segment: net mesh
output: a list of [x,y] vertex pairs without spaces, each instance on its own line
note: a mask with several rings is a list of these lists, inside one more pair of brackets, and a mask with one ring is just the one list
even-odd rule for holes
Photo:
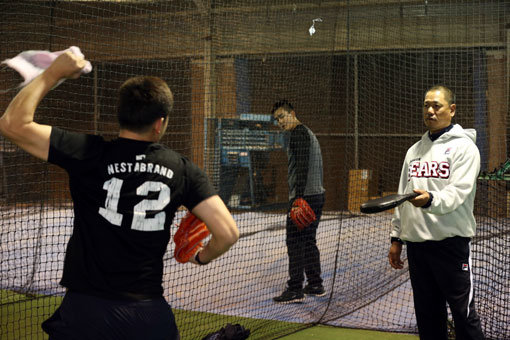
[[[237,221],[242,237],[226,255],[206,267],[183,266],[172,259],[173,245],[169,244],[165,257],[164,292],[173,309],[183,339],[199,339],[229,323],[239,323],[251,330],[253,339],[272,339],[318,323],[346,327],[417,333],[408,270],[393,271],[387,262],[391,213],[360,215],[359,203],[396,191],[405,151],[425,133],[420,111],[425,90],[438,82],[452,88],[457,98],[456,124],[477,130],[483,172],[477,184],[475,211],[478,224],[472,247],[475,296],[485,335],[492,339],[510,339],[510,239],[507,165],[510,28],[510,1],[415,1],[372,0],[360,1],[251,0],[137,1],[61,1],[0,1],[0,60],[10,58],[25,50],[60,50],[77,45],[93,64],[94,72],[58,86],[42,101],[35,117],[39,122],[114,139],[118,129],[115,117],[117,89],[124,80],[135,75],[157,75],[168,82],[177,102],[162,143],[182,153],[205,169]],[[67,240],[72,232],[73,215],[66,174],[58,168],[39,161],[0,136],[0,302],[2,339],[44,339],[39,324],[57,308],[65,291],[59,284]],[[288,279],[285,240],[285,216],[287,200],[287,159],[283,148],[285,137],[268,117],[273,103],[284,97],[294,104],[299,119],[315,133],[323,151],[326,203],[317,236],[326,296],[308,299],[301,305],[275,305],[271,299],[282,292]],[[5,110],[22,78],[9,67],[0,67],[0,104]],[[180,211],[174,223],[184,215]]]

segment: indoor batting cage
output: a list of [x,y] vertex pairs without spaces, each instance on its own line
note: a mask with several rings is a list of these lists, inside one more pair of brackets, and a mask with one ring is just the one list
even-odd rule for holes
[[[185,156],[203,169],[236,220],[241,237],[226,254],[204,267],[178,263],[174,258],[174,244],[170,241],[165,255],[163,281],[164,297],[172,307],[182,339],[199,340],[231,323],[250,329],[250,339],[274,339],[317,325],[418,334],[404,245],[404,270],[394,270],[388,263],[393,210],[370,215],[359,212],[361,203],[397,192],[406,151],[427,131],[422,117],[424,93],[433,85],[445,85],[455,93],[457,110],[452,122],[476,130],[481,163],[474,208],[478,231],[472,239],[472,266],[475,303],[487,339],[510,339],[510,158],[509,154],[510,28],[510,0],[106,0],[0,1],[0,116],[24,84],[24,75],[5,62],[25,51],[61,51],[76,45],[92,64],[92,71],[75,80],[68,80],[53,88],[41,102],[35,116],[35,121],[68,130],[116,139],[118,134],[117,111],[118,88],[128,78],[139,75],[158,76],[167,82],[174,95],[174,105],[162,143]],[[60,305],[66,289],[60,285],[67,243],[73,232],[73,207],[66,171],[29,155],[0,134],[0,339],[47,339],[40,325]],[[325,200],[316,236],[325,296],[307,296],[300,304],[279,304],[272,300],[285,289],[290,269],[286,243],[286,224],[289,199],[288,172],[289,133],[279,128],[272,111],[273,103],[284,99],[291,103],[297,118],[315,134],[321,150]],[[170,232],[174,234],[185,210],[178,210]],[[456,329],[452,321],[449,332],[453,335]]]

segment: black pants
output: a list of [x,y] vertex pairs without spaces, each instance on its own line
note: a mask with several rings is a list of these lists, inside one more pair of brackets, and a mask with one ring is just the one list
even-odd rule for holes
[[322,285],[320,258],[320,254],[316,242],[316,234],[321,216],[324,203],[324,194],[308,196],[303,197],[314,211],[316,218],[315,222],[300,231],[297,226],[293,223],[289,216],[293,201],[291,201],[287,212],[286,235],[286,241],[289,259],[289,275],[288,288],[291,290],[300,290],[303,288],[304,276],[305,272],[310,285]]
[[416,318],[419,330],[420,340],[436,340],[447,339],[447,311],[446,302],[449,306],[453,317],[455,327],[456,339],[484,339],[479,318],[475,310],[475,306],[472,279],[470,249],[470,238],[452,237],[441,241],[407,242],[407,249],[410,277],[413,290]]
[[67,292],[60,306],[50,318],[42,323],[42,328],[49,336],[49,340],[94,340],[98,339],[107,340],[137,340],[141,339],[154,340],[180,340],[179,335],[172,310],[163,297],[140,301],[124,301],[105,299],[74,292]]

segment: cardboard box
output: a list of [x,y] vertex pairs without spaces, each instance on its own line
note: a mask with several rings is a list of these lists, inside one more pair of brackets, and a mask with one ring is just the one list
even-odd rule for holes
[[378,179],[376,174],[373,170],[363,169],[349,169],[348,192],[348,210],[354,212],[359,212],[361,204],[369,200],[370,197],[377,196],[378,183]]
[[510,217],[510,191],[507,191],[506,194],[507,194],[506,201],[506,217]]

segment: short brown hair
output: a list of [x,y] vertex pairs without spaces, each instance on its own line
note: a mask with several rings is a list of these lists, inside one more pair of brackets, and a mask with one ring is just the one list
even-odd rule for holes
[[126,80],[121,86],[119,90],[118,117],[119,124],[121,128],[136,132],[144,132],[158,119],[162,117],[166,119],[173,109],[173,95],[166,82],[157,77],[147,76],[138,76]]

